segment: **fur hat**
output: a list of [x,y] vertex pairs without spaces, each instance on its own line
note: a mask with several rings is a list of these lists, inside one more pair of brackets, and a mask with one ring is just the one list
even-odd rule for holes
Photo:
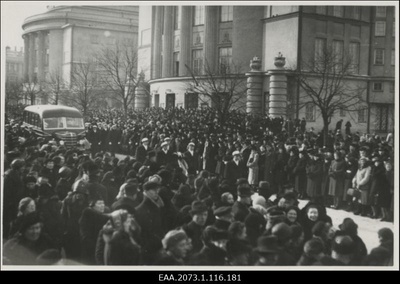
[[232,207],[228,206],[222,206],[224,207],[220,207],[214,210],[213,214],[215,215],[213,216],[220,217],[226,215],[231,214],[232,210]]
[[33,213],[28,213],[28,214],[23,216],[19,230],[19,232],[23,234],[29,227],[35,224],[39,223],[43,222],[42,221],[39,214],[36,212],[31,212]]
[[332,246],[332,250],[340,254],[346,255],[351,254],[353,253],[355,248],[353,239],[350,236],[346,235],[339,235],[334,238]]
[[278,245],[278,241],[277,237],[273,235],[268,235],[270,236],[262,236],[257,239],[257,247],[253,250],[259,253],[275,253],[280,252],[279,246]]
[[180,242],[184,240],[187,240],[188,238],[186,234],[183,230],[172,230],[167,233],[162,240],[163,247],[167,250],[176,245]]

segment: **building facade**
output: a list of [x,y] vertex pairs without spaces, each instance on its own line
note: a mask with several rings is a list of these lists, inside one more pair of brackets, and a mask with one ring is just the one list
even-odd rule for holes
[[[64,82],[70,83],[72,69],[74,64],[81,64],[93,59],[95,52],[104,46],[113,46],[119,41],[128,41],[137,42],[138,17],[138,6],[57,6],[55,7],[50,7],[47,12],[27,18],[22,26],[25,49],[24,66],[25,64],[24,75],[25,82],[44,82],[53,74],[60,74]],[[42,101],[37,103],[47,103]]]
[[12,50],[8,45],[6,48],[6,68],[5,77],[7,82],[17,82],[22,80],[23,79],[24,69],[24,52],[22,46],[18,51],[16,46]]
[[280,52],[286,58],[285,73],[288,80],[282,83],[285,87],[285,102],[281,108],[286,110],[286,116],[293,118],[306,118],[308,127],[321,129],[323,124],[316,106],[311,104],[303,105],[300,99],[303,91],[297,84],[295,72],[303,69],[303,61],[312,60],[325,46],[332,46],[337,54],[352,59],[352,75],[345,80],[348,86],[358,86],[365,90],[366,105],[352,113],[341,111],[332,117],[331,128],[340,119],[351,122],[353,131],[385,133],[393,129],[394,91],[395,33],[395,6],[378,6],[141,6],[139,16],[139,70],[143,70],[150,81],[151,105],[159,107],[201,107],[199,97],[189,93],[188,84],[192,79],[191,74],[204,75],[204,65],[209,64],[213,68],[232,63],[242,66],[244,75],[250,70],[249,62],[256,55],[261,61],[261,70],[262,82],[260,102],[263,106],[263,113],[267,114],[271,112],[268,108],[271,97],[271,78],[276,68],[274,57]]

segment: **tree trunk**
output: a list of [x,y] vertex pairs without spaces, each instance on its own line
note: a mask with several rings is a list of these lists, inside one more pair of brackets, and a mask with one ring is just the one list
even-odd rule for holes
[[328,140],[329,126],[330,122],[329,124],[329,118],[327,116],[323,115],[324,128],[323,130],[324,146],[327,146]]
[[34,105],[35,103],[35,96],[33,93],[31,96],[31,105]]

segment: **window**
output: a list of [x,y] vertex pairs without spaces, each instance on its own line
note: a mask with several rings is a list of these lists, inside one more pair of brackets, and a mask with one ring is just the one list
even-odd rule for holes
[[306,121],[315,121],[315,107],[313,103],[307,103],[305,107],[305,117]]
[[383,65],[384,63],[384,54],[385,50],[383,49],[375,49],[374,54],[374,64],[377,65]]
[[384,17],[382,18],[386,17],[386,7],[383,7],[380,6],[376,7],[376,15],[377,19],[379,17]]
[[333,16],[338,17],[343,17],[344,13],[344,7],[342,6],[334,6],[333,9]]
[[352,17],[354,19],[359,20],[361,17],[361,7],[359,6],[353,6]]
[[341,108],[340,109],[339,113],[340,117],[345,117],[346,116],[346,112],[345,111],[344,106]]
[[373,91],[383,91],[383,86],[382,82],[374,82],[373,85]]
[[366,117],[367,117],[366,113],[366,109],[359,109],[358,112],[358,123],[365,123],[367,122]]
[[390,92],[393,93],[394,92],[395,84],[394,82],[390,82]]
[[334,40],[333,43],[333,56],[334,65],[333,65],[336,72],[340,72],[342,71],[343,55],[343,48],[344,46],[343,41]]
[[391,54],[391,65],[395,65],[395,51],[396,50],[392,49]]
[[[315,45],[314,58],[315,64],[321,64],[322,64],[326,47],[326,39],[322,38],[316,38],[315,41]],[[318,65],[316,66],[318,69]]]
[[349,46],[349,57],[350,55],[351,64],[349,69],[350,73],[357,74],[359,73],[359,63],[360,49],[360,45],[359,43],[351,42]]
[[204,6],[195,6],[194,15],[194,25],[204,25]]
[[316,13],[319,14],[326,15],[327,13],[327,7],[325,6],[316,6]]
[[388,131],[389,113],[389,105],[385,104],[377,104],[376,107],[375,126],[376,126],[375,130],[378,132],[386,132]]
[[93,44],[98,44],[99,43],[99,39],[98,35],[91,35],[90,38],[90,42]]
[[223,22],[228,22],[233,21],[233,6],[222,6],[220,10],[220,21]]
[[179,52],[175,52],[173,55],[173,76],[177,77],[178,75],[179,77],[179,68],[180,54]]
[[174,9],[174,30],[179,30],[180,28],[181,17],[180,8],[181,8],[180,6],[176,6]]
[[192,65],[193,71],[195,75],[200,75],[202,74],[203,66],[203,50],[201,49],[197,50],[193,50],[192,55]]
[[232,47],[229,47],[225,48],[220,48],[219,51],[219,70],[221,74],[229,74],[230,70],[230,66],[232,65]]
[[395,19],[394,21],[393,19],[392,30],[392,37],[395,37],[396,25]]
[[375,24],[375,36],[385,36],[386,32],[386,22],[382,21],[377,21]]
[[150,29],[146,29],[146,30],[141,31],[141,43],[142,47],[143,45],[147,45],[151,43],[151,31]]

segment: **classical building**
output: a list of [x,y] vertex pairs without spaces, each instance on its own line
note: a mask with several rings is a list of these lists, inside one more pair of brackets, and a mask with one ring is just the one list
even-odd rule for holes
[[15,46],[12,50],[8,45],[6,48],[6,68],[5,77],[7,82],[15,82],[19,81],[23,79],[24,69],[24,54],[22,46],[18,51],[16,47]]
[[49,8],[45,13],[28,17],[25,21],[22,27],[24,31],[23,34],[25,49],[24,68],[24,78],[26,82],[43,82],[52,74],[60,73],[64,82],[70,82],[71,72],[74,64],[80,63],[84,63],[93,57],[93,55],[101,46],[114,45],[119,41],[128,41],[137,42],[138,17],[138,6],[55,6]]
[[[352,113],[341,111],[332,117],[331,128],[341,119],[351,122],[353,131],[385,133],[393,129],[394,117],[394,108],[395,16],[395,6],[215,6],[140,6],[139,19],[139,59],[138,70],[145,72],[150,81],[150,100],[152,106],[165,107],[202,107],[203,101],[198,99],[201,94],[191,94],[187,84],[192,80],[191,74],[204,75],[203,65],[207,62],[213,68],[234,63],[241,66],[251,88],[247,93],[246,111],[307,120],[307,127],[313,127],[318,130],[322,128],[321,116],[314,104],[303,105],[301,99],[303,91],[297,82],[295,72],[303,69],[303,62],[314,59],[325,47],[330,46],[338,56],[352,58],[352,75],[345,80],[348,86],[358,86],[365,91],[365,106],[360,106],[360,110]],[[254,64],[250,69],[249,64],[253,57],[257,57]]]

